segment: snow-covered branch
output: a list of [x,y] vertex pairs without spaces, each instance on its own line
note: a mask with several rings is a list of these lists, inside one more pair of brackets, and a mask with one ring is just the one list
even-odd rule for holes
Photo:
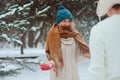
[[0,19],[5,18],[5,17],[13,15],[17,9],[15,7],[13,10],[4,14],[0,15]]
[[43,13],[49,9],[50,7],[51,6],[47,6],[47,7],[40,11],[39,12],[37,8],[36,10],[36,14],[39,15],[42,13]]
[[32,5],[33,3],[33,1],[32,1],[29,3],[24,5],[23,8],[26,8]]
[[76,15],[80,15],[88,6],[89,5],[85,5],[82,9],[78,11]]

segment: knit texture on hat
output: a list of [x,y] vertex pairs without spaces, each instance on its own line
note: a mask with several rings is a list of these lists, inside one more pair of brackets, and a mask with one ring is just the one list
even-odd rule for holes
[[67,19],[73,20],[73,17],[70,11],[63,6],[62,5],[58,7],[58,9],[56,19],[56,23],[59,24],[62,20]]

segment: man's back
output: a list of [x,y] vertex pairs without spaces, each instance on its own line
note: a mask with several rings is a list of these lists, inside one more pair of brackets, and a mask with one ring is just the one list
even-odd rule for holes
[[[120,61],[119,63],[120,59],[120,15],[114,15],[110,17],[97,24],[96,26],[92,28],[92,33],[90,34],[94,37],[90,39],[90,48],[92,49],[90,49],[92,57],[94,56],[94,58],[92,58],[92,62],[89,69],[91,74],[95,75],[99,75],[98,76],[103,78],[100,79],[103,80],[120,80]],[[89,80],[93,80],[96,78],[91,79]],[[105,77],[102,77],[103,75]]]

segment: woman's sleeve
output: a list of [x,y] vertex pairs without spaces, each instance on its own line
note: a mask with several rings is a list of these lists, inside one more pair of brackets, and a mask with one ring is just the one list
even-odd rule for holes
[[104,48],[104,44],[101,38],[102,37],[101,34],[102,34],[98,28],[97,29],[96,31],[96,27],[95,27],[93,28],[92,29],[90,35],[90,39],[89,44],[91,57],[90,64],[89,69],[88,67],[89,75],[88,80],[105,80],[105,54],[104,51],[105,53]]

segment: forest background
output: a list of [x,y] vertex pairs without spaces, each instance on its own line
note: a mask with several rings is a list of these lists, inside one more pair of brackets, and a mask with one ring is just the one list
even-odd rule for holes
[[75,24],[76,24],[76,27],[78,30],[82,35],[87,43],[89,43],[89,36],[91,28],[98,22],[98,19],[96,14],[96,10],[97,0],[0,0],[0,48],[13,48],[20,47],[21,53],[22,54],[24,54],[23,49],[28,48],[36,48],[40,46],[44,47],[46,40],[47,33],[52,24],[55,23],[56,15],[58,6],[61,5],[63,5],[71,11],[73,15]]

